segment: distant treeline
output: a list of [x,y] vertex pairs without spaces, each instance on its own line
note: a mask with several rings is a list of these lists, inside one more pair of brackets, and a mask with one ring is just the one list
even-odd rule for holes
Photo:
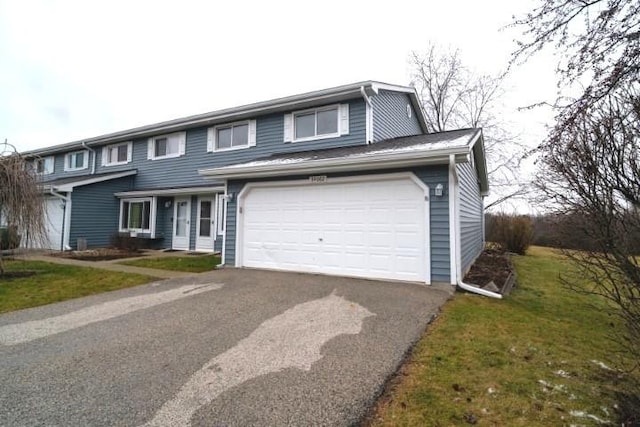
[[[505,225],[516,221],[520,223],[530,223],[531,245],[568,249],[573,249],[591,251],[599,251],[602,246],[590,232],[592,228],[588,226],[590,220],[581,214],[549,215],[541,215],[533,216],[498,214],[486,213],[485,217],[486,225],[486,240],[490,242],[500,242],[504,240],[504,231]],[[629,241],[634,242],[633,252],[640,255],[640,228],[631,232],[636,235],[630,237]],[[522,232],[528,235],[528,230]]]

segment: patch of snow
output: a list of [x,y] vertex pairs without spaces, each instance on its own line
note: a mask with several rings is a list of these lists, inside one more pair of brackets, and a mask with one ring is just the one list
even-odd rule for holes
[[610,421],[602,419],[592,414],[590,414],[584,411],[573,411],[573,410],[568,413],[571,415],[578,418],[585,418],[590,419],[599,423],[600,424],[610,424]]
[[611,368],[602,362],[597,360],[591,360],[592,363],[596,365],[605,370],[612,371],[614,371],[615,370]]
[[562,392],[566,392],[566,386],[562,384],[555,385],[551,383],[544,380],[538,380],[538,383],[542,385],[543,386],[545,390],[556,391]]
[[491,395],[496,393],[496,389],[492,388],[494,387],[490,387],[487,389],[487,393]]
[[553,372],[557,375],[563,378],[569,378],[572,376],[567,372],[565,371],[560,369],[560,370]]

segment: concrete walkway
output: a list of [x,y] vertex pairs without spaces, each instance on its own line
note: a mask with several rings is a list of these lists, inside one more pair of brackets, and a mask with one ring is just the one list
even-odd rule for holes
[[68,258],[49,256],[42,254],[22,254],[29,259],[59,264],[78,266],[128,273],[132,273],[150,276],[162,279],[181,278],[192,276],[200,273],[184,272],[149,268],[126,265],[115,263],[127,260],[125,259],[112,260],[104,261],[85,261]]

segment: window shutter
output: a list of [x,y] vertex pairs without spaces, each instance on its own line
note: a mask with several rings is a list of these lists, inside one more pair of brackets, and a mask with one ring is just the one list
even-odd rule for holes
[[153,138],[149,138],[148,141],[148,159],[153,159],[154,155],[154,140]]
[[69,170],[70,156],[72,155],[68,154],[66,154],[64,160],[64,171],[68,171]]
[[339,113],[339,118],[340,124],[339,128],[340,130],[340,134],[343,135],[349,134],[349,104],[340,104]]
[[285,114],[284,117],[284,142],[291,142],[293,138],[293,114],[291,113],[289,114]]
[[108,151],[108,147],[106,146],[105,145],[102,149],[101,154],[101,166],[106,166],[107,162]]
[[207,136],[207,152],[212,152],[214,151],[215,143],[215,127],[213,127],[208,129]]
[[184,132],[180,134],[179,135],[179,155],[184,155],[186,150],[186,133]]
[[127,147],[127,162],[131,162],[132,160],[132,142],[128,142]]
[[88,166],[89,156],[90,158],[91,154],[89,151],[85,151],[85,155],[83,157],[83,167],[85,170]]
[[256,129],[257,127],[256,120],[249,120],[249,128],[248,143],[249,147],[257,146],[256,145]]

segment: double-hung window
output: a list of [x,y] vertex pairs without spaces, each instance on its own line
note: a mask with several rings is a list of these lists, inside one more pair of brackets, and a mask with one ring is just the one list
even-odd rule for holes
[[132,152],[132,144],[133,143],[129,142],[122,143],[110,145],[103,147],[102,152],[102,166],[107,166],[120,165],[125,164],[131,162]]
[[293,142],[314,140],[338,137],[349,133],[349,104],[339,104],[295,112],[285,115],[285,142],[294,141]]
[[49,156],[51,157],[37,158],[34,162],[34,169],[37,174],[42,175],[46,175],[50,174],[54,172],[54,156]]
[[148,143],[148,159],[154,160],[157,159],[169,158],[181,156],[185,154],[185,131],[172,134],[164,135],[149,138]]
[[64,166],[65,171],[71,171],[85,169],[88,167],[88,158],[89,156],[87,151],[79,151],[75,152],[69,153],[65,156],[65,168]]
[[256,120],[248,120],[229,124],[219,125],[208,129],[208,134],[207,151],[220,151],[240,149],[255,146],[256,142]]
[[133,231],[143,233],[151,233],[153,198],[140,198],[138,199],[125,199],[121,200],[120,220],[120,232]]

